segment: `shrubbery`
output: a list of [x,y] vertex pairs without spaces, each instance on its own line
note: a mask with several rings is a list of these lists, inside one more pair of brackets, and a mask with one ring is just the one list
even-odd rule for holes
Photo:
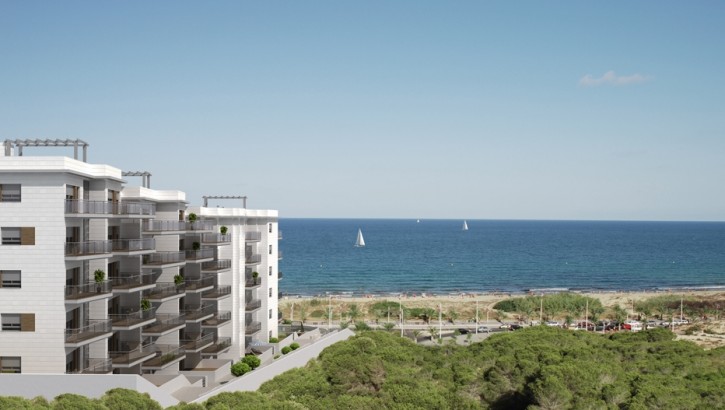
[[294,342],[289,345],[289,346],[292,350],[296,350],[297,349],[300,347],[299,343],[295,342]]
[[291,352],[293,350],[288,346],[286,346],[281,349],[282,354],[286,355],[287,354]]
[[242,360],[242,362],[245,363],[253,370],[260,366],[261,362],[261,360],[256,356],[252,354],[247,354]]
[[279,341],[279,339],[275,337],[270,337],[269,339],[269,343],[278,343]]
[[231,373],[235,376],[239,377],[246,373],[251,371],[252,369],[248,364],[242,361],[238,361],[231,366]]

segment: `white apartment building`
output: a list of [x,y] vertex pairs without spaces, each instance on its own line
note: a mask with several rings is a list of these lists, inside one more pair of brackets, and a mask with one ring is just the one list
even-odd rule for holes
[[[278,211],[237,208],[188,207],[184,191],[150,189],[149,173],[125,172],[112,166],[86,163],[87,144],[79,140],[7,140],[0,160],[0,320],[0,373],[31,373],[174,374],[195,367],[203,358],[238,359],[252,346],[277,336],[278,226]],[[59,156],[24,156],[23,147],[74,146],[74,158]],[[127,186],[123,176],[143,176],[142,186]]]

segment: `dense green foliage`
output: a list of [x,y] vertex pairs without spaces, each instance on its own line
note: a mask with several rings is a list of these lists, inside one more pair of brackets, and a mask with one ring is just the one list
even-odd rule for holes
[[232,365],[230,370],[233,375],[239,377],[252,370],[252,369],[249,364],[244,362],[245,361],[240,360]]
[[247,354],[242,360],[242,362],[245,363],[253,370],[260,366],[261,364],[261,360],[257,356],[252,354]]
[[286,355],[287,354],[293,350],[288,346],[286,346],[281,349],[282,354]]
[[99,399],[91,399],[84,396],[70,393],[57,396],[53,401],[49,402],[40,396],[30,400],[18,397],[0,397],[0,409],[46,410],[123,410],[132,409],[155,410],[161,410],[162,408],[156,401],[152,400],[148,394],[125,389],[118,388],[109,390]]
[[549,318],[570,315],[577,319],[584,315],[588,303],[588,307],[590,319],[604,312],[604,308],[600,300],[595,298],[584,296],[577,294],[564,292],[562,293],[540,296],[530,296],[507,299],[499,302],[494,305],[494,309],[500,310],[506,312],[513,312],[518,313],[527,318],[539,315],[543,302],[543,313],[545,318]]
[[[484,342],[464,347],[446,343],[435,347],[417,345],[407,339],[382,331],[368,331],[325,349],[317,360],[310,361],[305,367],[291,370],[262,385],[258,392],[221,393],[201,405],[177,405],[173,410],[274,409],[602,409],[725,409],[725,347],[707,351],[689,342],[675,341],[673,333],[661,328],[635,333],[617,333],[607,336],[586,332],[576,332],[542,326],[493,335]],[[158,409],[148,404],[148,396],[115,388],[98,401],[64,394],[51,403],[13,398],[0,398],[0,408],[56,409],[55,405],[79,403],[72,408],[107,409]]]
[[292,350],[296,350],[297,349],[300,347],[299,343],[295,342],[294,342],[289,345],[289,346]]

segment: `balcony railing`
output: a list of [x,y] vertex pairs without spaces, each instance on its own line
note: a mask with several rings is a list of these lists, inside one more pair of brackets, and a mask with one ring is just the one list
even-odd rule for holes
[[155,204],[145,203],[121,202],[103,201],[81,200],[67,199],[65,206],[65,214],[81,214],[123,215],[136,216],[154,216],[156,208]]
[[227,259],[211,261],[206,262],[202,262],[201,267],[201,271],[219,271],[231,269],[231,260]]
[[185,316],[182,314],[162,314],[156,313],[156,322],[152,324],[143,327],[142,334],[160,334],[171,330],[185,324]]
[[248,242],[257,242],[261,240],[261,233],[259,232],[246,232],[245,236],[245,240]]
[[77,343],[94,338],[101,335],[106,334],[111,332],[111,319],[104,319],[102,320],[89,320],[85,326],[79,328],[67,329],[65,331],[65,339],[66,343]]
[[255,288],[261,286],[261,280],[257,279],[256,281],[252,278],[246,278],[245,285],[246,288]]
[[159,300],[171,296],[184,293],[184,286],[166,282],[157,282],[155,288],[149,290],[147,294],[146,293],[146,298],[150,300]]
[[143,265],[160,265],[176,263],[185,262],[185,251],[172,251],[170,252],[157,252],[152,254],[144,255],[143,258]]
[[228,243],[232,241],[232,236],[228,234],[224,235],[216,233],[204,233],[202,236],[202,243],[213,244],[224,243]]
[[283,254],[281,250],[278,250],[278,260],[282,260],[283,258]]
[[203,334],[198,337],[185,339],[180,340],[181,347],[185,350],[192,351],[197,351],[201,349],[210,345],[214,340],[214,333],[209,333],[207,334]]
[[117,277],[111,277],[110,280],[112,284],[114,290],[129,290],[154,284],[154,275],[149,273],[150,274],[128,273],[122,273]]
[[120,351],[109,351],[109,355],[112,360],[112,364],[121,366],[130,365],[138,361],[156,353],[153,342],[151,338],[144,338],[141,343],[122,342]]
[[215,313],[215,306],[210,304],[211,305],[192,306],[194,305],[185,306],[182,312],[184,315],[186,321],[195,320],[202,318]]
[[209,291],[202,293],[202,299],[218,299],[227,296],[231,294],[231,286],[218,286],[213,289]]
[[253,334],[261,330],[261,322],[252,322],[248,324],[247,324],[245,328],[245,333],[248,334]]
[[107,294],[111,292],[111,281],[104,281],[99,283],[93,282],[77,285],[71,285],[65,286],[65,300],[72,300],[83,299],[101,294]]
[[278,240],[283,240],[283,235],[281,230],[279,230],[278,233]]
[[112,372],[112,360],[109,358],[90,358],[84,363],[84,367],[85,368],[68,372],[72,374],[106,374]]
[[148,221],[144,221],[142,226],[142,230],[146,232],[154,232],[177,231],[186,231],[186,221],[170,220],[150,220]]
[[215,341],[213,345],[206,348],[202,351],[202,355],[215,355],[224,351],[231,346],[231,338],[227,337],[220,337]]
[[98,241],[72,242],[65,242],[65,256],[82,256],[102,254],[108,254],[112,252],[112,242],[107,240],[102,240]]
[[112,249],[115,252],[127,252],[138,251],[155,250],[155,239],[151,238],[146,238],[142,239],[123,239],[113,240]]
[[260,308],[262,303],[261,300],[257,299],[252,299],[254,300],[251,300],[245,304],[245,308],[246,312],[253,311]]
[[152,308],[147,310],[138,310],[124,314],[119,314],[115,313],[109,314],[109,317],[113,326],[120,327],[129,327],[143,323],[156,318],[156,308]]
[[215,249],[211,248],[203,248],[205,249],[193,250],[185,250],[185,260],[195,260],[213,258],[215,253]]
[[222,311],[217,313],[213,317],[203,321],[201,326],[206,326],[217,327],[231,320],[231,312],[227,311]]
[[261,255],[259,254],[247,254],[245,261],[246,264],[259,264],[261,261]]
[[278,274],[278,280],[283,278],[284,277],[283,272],[279,271]]
[[149,368],[162,368],[171,363],[177,360],[185,357],[185,353],[184,349],[177,345],[154,344],[152,347],[155,352],[155,357],[152,358],[143,362],[142,367]]
[[214,286],[215,282],[215,277],[206,277],[199,279],[185,279],[184,286],[186,291],[193,291],[210,287],[210,286]]
[[194,222],[187,222],[186,225],[186,230],[191,231],[199,231],[212,230],[214,225],[213,222],[209,221],[198,221],[198,220]]

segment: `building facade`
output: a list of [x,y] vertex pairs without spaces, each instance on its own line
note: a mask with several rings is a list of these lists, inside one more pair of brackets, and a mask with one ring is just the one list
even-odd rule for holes
[[[127,186],[123,172],[113,166],[85,163],[87,144],[81,141],[50,141],[55,146],[74,146],[75,157],[23,156],[22,147],[48,145],[49,141],[21,140],[5,142],[5,155],[0,158],[0,320],[0,373],[63,373],[172,374],[195,367],[203,358],[239,359],[251,345],[266,342],[277,333],[277,262],[278,216],[276,211],[239,208],[188,207],[184,192],[151,189],[145,176],[142,186]],[[78,147],[83,148],[83,159],[78,159]]]

